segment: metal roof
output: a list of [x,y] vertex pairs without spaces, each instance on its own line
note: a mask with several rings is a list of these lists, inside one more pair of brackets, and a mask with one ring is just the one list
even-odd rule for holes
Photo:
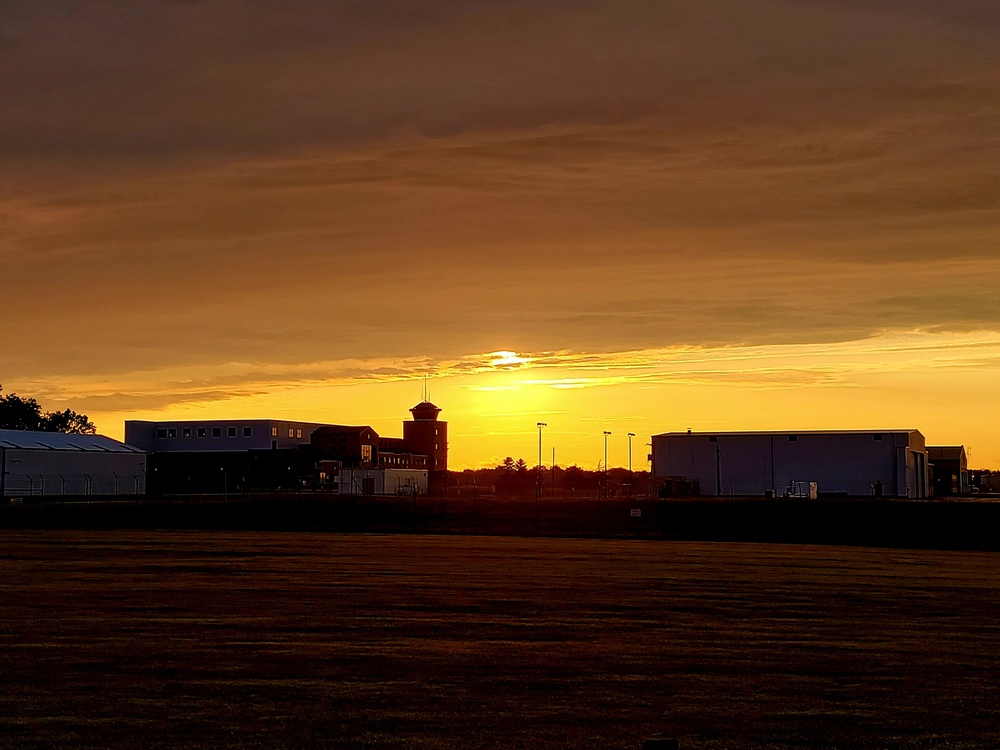
[[101,435],[84,435],[53,432],[8,430],[0,430],[0,448],[22,450],[37,450],[116,453],[145,453],[137,448]]
[[320,435],[351,435],[358,434],[364,431],[369,431],[377,436],[376,431],[369,426],[362,425],[358,426],[342,425],[324,425],[317,428],[313,433]]
[[960,460],[965,457],[965,450],[962,444],[957,446],[928,446],[927,450],[931,460]]
[[815,435],[824,435],[893,434],[909,434],[914,433],[923,434],[917,429],[911,428],[909,429],[880,429],[838,430],[798,430],[744,431],[702,431],[694,432],[690,431],[659,433],[651,437],[707,436],[741,437],[758,436]]

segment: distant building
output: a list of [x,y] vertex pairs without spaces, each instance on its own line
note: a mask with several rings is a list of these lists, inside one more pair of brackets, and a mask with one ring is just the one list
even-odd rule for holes
[[929,461],[932,467],[934,495],[941,497],[961,495],[966,494],[970,488],[967,456],[963,445],[956,446],[931,446],[927,448]]
[[236,492],[252,490],[284,490],[317,487],[354,494],[425,493],[447,474],[447,423],[437,419],[441,409],[426,400],[411,409],[413,420],[403,422],[403,438],[382,437],[369,425],[355,426],[279,420],[215,420],[125,421],[125,441],[149,452],[152,491],[165,494]]
[[0,497],[50,496],[59,495],[88,496],[143,495],[146,490],[146,453],[140,449],[100,435],[81,435],[32,431],[0,430]]
[[383,438],[370,426],[327,425],[318,428],[312,433],[311,446],[319,457],[324,460],[336,460],[343,466],[349,468],[382,469],[418,469],[427,471],[431,458],[427,455],[410,451],[406,440],[398,438]]
[[652,470],[654,478],[661,486],[683,487],[694,494],[720,496],[785,496],[808,497],[812,492],[824,495],[924,498],[928,496],[928,461],[924,437],[917,429],[898,430],[743,432],[673,432],[652,436]]
[[431,488],[435,490],[442,489],[448,468],[448,423],[438,419],[441,409],[426,399],[409,410],[414,420],[403,422],[403,444],[411,453],[426,455],[429,459],[428,469]]
[[[370,426],[325,425],[313,431],[311,445],[320,461],[324,462],[324,480],[356,494],[359,486],[366,489],[362,494],[400,494],[421,493],[442,488],[448,465],[447,423],[437,419],[442,409],[426,400],[411,409],[413,421],[403,421],[403,438],[382,437]],[[359,480],[359,471],[365,472]]]
[[149,421],[131,420],[125,422],[125,441],[148,452],[149,458],[149,493],[154,494],[172,494],[228,493],[255,490],[283,490],[298,489],[310,483],[315,473],[315,461],[309,449],[310,435],[320,424],[298,421],[258,419],[254,420],[185,420]]
[[151,453],[176,452],[223,452],[298,448],[309,443],[312,432],[322,425],[316,423],[280,420],[255,419],[251,420],[189,420],[151,421],[129,420],[125,422],[125,442]]

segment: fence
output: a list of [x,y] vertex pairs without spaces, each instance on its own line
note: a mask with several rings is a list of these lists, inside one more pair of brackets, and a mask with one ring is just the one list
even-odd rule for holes
[[145,474],[120,474],[112,471],[107,473],[70,473],[62,474],[40,473],[17,473],[9,472],[5,478],[3,489],[4,496],[12,497],[29,496],[86,496],[141,495],[145,494]]

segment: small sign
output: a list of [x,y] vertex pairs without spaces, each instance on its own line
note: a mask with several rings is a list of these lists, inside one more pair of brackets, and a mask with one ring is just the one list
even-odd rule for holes
[[641,509],[631,509],[630,513],[631,517],[641,517]]

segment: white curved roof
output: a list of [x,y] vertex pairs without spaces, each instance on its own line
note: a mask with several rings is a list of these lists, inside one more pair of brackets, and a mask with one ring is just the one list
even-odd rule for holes
[[143,453],[142,450],[101,435],[84,435],[53,432],[8,430],[0,430],[0,448],[22,450],[44,450],[113,453]]

